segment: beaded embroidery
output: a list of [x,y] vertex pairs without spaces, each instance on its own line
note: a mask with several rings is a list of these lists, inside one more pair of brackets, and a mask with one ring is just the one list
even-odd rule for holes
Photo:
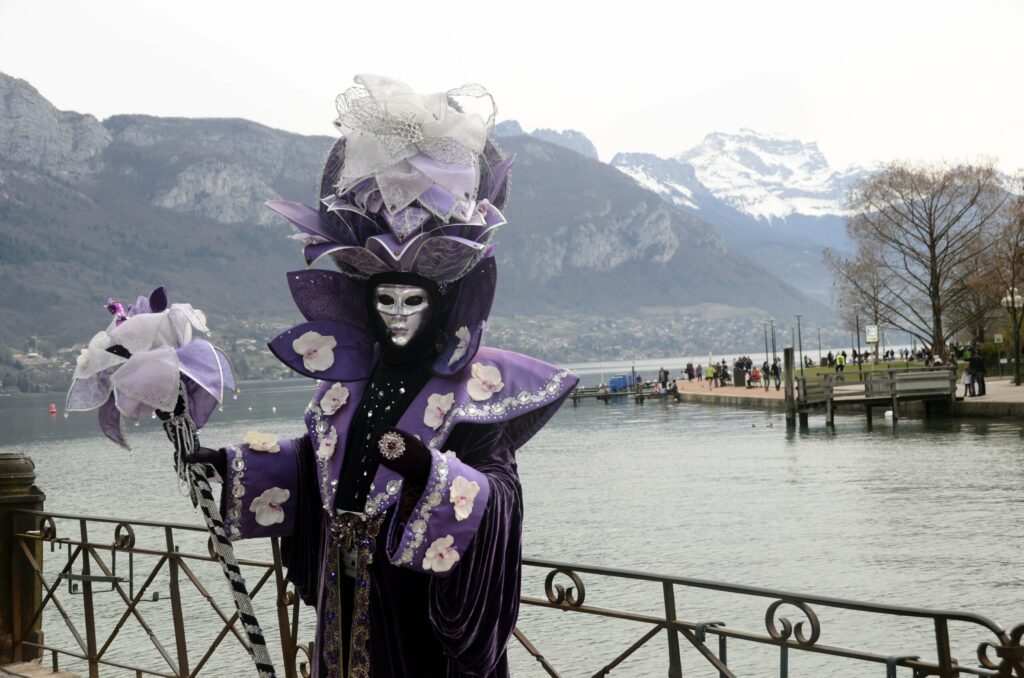
[[402,553],[396,558],[391,559],[394,565],[404,565],[413,562],[416,552],[423,543],[427,527],[432,513],[439,504],[447,485],[449,476],[448,457],[435,450],[430,450],[435,462],[434,483],[425,499],[421,499],[418,514],[409,522],[409,529],[412,535]]
[[232,466],[232,480],[229,495],[229,502],[227,514],[225,518],[225,532],[229,539],[237,539],[239,532],[238,526],[241,518],[242,500],[245,494],[244,478],[245,472],[245,462],[244,449],[232,445],[225,448],[233,453]]
[[522,390],[517,394],[492,402],[462,405],[452,408],[442,424],[430,442],[429,447],[436,447],[446,438],[448,433],[458,419],[482,419],[498,416],[502,416],[509,412],[530,408],[536,405],[546,402],[561,391],[562,383],[571,373],[567,370],[560,370],[551,376],[547,383],[534,394],[526,390]]
[[[313,424],[312,428],[315,438],[317,449],[329,434],[331,427],[319,404],[321,396],[319,385],[306,409],[306,413],[311,416]],[[333,491],[336,486],[329,482],[329,459],[325,460],[315,453],[316,464],[320,483],[321,496],[323,500],[323,507],[326,511],[333,502]]]
[[[324,646],[322,656],[326,670],[326,675],[335,676],[347,675],[351,678],[370,678],[369,640],[369,593],[371,581],[368,569],[376,549],[376,541],[384,516],[371,517],[349,512],[343,512],[332,519],[329,529],[327,584],[329,592],[327,596],[324,614],[325,627],[322,640]],[[357,549],[355,585],[350,646],[351,651],[347,674],[340,670],[341,660],[340,643],[342,615],[346,612],[341,607],[339,582],[340,566],[339,549]]]
[[370,489],[371,495],[366,502],[364,511],[367,517],[374,517],[383,512],[391,504],[391,500],[396,496],[404,484],[402,480],[396,479],[392,479],[386,484],[385,491],[372,495],[375,490],[375,484],[371,483]]

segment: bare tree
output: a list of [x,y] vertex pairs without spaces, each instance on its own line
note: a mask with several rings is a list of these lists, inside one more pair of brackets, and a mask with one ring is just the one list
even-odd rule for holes
[[[1019,195],[1004,212],[1003,218],[990,247],[992,264],[992,277],[996,280],[997,288],[1000,294],[1000,302],[1008,314],[1014,360],[1014,383],[1019,386],[1021,382],[1020,358],[1021,354],[1021,333],[1024,316],[1022,309],[1024,305],[1024,195]],[[1017,178],[1017,189],[1024,189],[1024,171]]]
[[[981,260],[984,234],[993,227],[1006,196],[993,165],[921,166],[894,163],[859,182],[851,192],[849,200],[854,215],[847,225],[848,234],[858,247],[858,257],[863,247],[870,250],[877,275],[870,283],[851,275],[851,269],[833,268],[862,298],[875,298],[892,324],[918,338],[936,354],[946,359],[948,339],[967,326],[970,321],[951,312],[963,305],[971,290],[969,282]],[[882,286],[881,291],[871,296],[868,285],[876,282]]]
[[993,258],[996,247],[994,241],[996,236],[986,236],[984,244],[976,258],[966,263],[963,278],[965,287],[960,304],[948,310],[951,326],[962,328],[959,333],[969,335],[971,341],[984,342],[995,319],[1000,317],[1001,300],[1006,292],[995,273],[995,262]]
[[[879,327],[892,326],[887,310],[894,302],[891,281],[885,279],[886,269],[880,265],[880,254],[877,243],[869,241],[857,242],[857,252],[853,258],[846,259],[833,250],[825,250],[824,255],[825,264],[832,269],[835,275],[833,294],[839,320],[846,330],[859,332],[862,325],[873,324]],[[877,343],[874,349],[877,362]]]

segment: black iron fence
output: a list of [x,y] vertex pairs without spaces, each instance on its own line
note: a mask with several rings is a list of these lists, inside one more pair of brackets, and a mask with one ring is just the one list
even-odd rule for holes
[[[899,667],[909,668],[914,676],[1024,676],[1024,650],[1021,646],[1024,623],[1008,631],[984,616],[965,612],[886,605],[697,579],[609,568],[574,565],[539,559],[527,559],[526,568],[544,571],[544,597],[522,596],[524,605],[633,622],[640,628],[638,639],[594,672],[593,676],[605,676],[622,667],[622,675],[631,675],[626,662],[641,648],[664,635],[669,678],[682,676],[682,654],[687,646],[723,678],[739,675],[729,667],[728,650],[736,643],[754,643],[778,649],[777,676],[788,678],[791,652],[815,653],[878,666],[877,671],[866,666],[857,675],[884,675],[895,678]],[[889,620],[914,620],[931,625],[935,646],[931,656],[907,653],[887,654],[821,642],[825,609],[831,612],[842,610],[873,615],[877,624]],[[720,620],[686,619],[685,608],[678,604],[677,593],[688,594],[698,590],[715,592],[764,601],[763,628],[741,628]],[[654,614],[597,605],[587,597],[587,584],[602,579],[606,589],[644,584],[653,587],[649,595],[660,598],[662,612]],[[956,623],[957,631],[978,643],[974,658],[954,657],[950,623]],[[534,643],[517,629],[516,636],[552,677],[560,675]],[[776,671],[762,665],[755,674],[759,676],[770,675]]]
[[[1024,676],[1023,623],[1008,631],[984,616],[969,613],[877,604],[687,578],[526,558],[522,604],[532,607],[630,622],[638,627],[636,639],[610,660],[592,668],[594,676],[635,675],[630,663],[639,648],[662,642],[670,677],[682,676],[683,653],[692,653],[721,677],[736,676],[727,654],[739,642],[772,647],[778,654],[777,675],[789,676],[790,653],[818,653],[863,663],[866,675],[896,676],[899,666],[916,676]],[[35,601],[15,600],[12,623],[14,660],[48,655],[55,670],[64,656],[86,662],[90,676],[100,676],[101,667],[113,667],[142,676],[186,677],[200,675],[217,651],[226,651],[226,644],[246,646],[232,606],[220,604],[210,590],[221,591],[223,581],[204,582],[195,563],[215,562],[213,554],[181,550],[182,546],[202,543],[205,529],[192,525],[59,514],[35,510],[18,510],[10,565],[31,574],[39,584]],[[890,654],[820,642],[825,619],[837,609],[871,615],[881,620],[913,620],[930,625],[933,636],[932,654]],[[271,539],[271,561],[240,559],[256,602],[273,596],[284,676],[308,676],[311,646],[300,642],[300,602],[283,578],[279,544]],[[759,602],[764,611],[762,628],[743,628],[719,619],[688,619],[686,601],[699,589]],[[129,620],[139,625],[159,660],[154,664],[140,665],[111,656],[110,648]],[[615,607],[587,592],[588,584],[604,583],[591,591],[651,586],[646,599],[657,600],[657,613]],[[197,595],[220,620],[218,634],[199,645],[185,613],[186,602],[194,608]],[[538,637],[529,629],[516,629],[514,636],[550,677],[561,675],[540,648],[555,641],[549,637]],[[58,648],[35,631],[43,614],[58,614],[74,645]],[[146,606],[158,577],[170,600],[171,625],[152,623]],[[951,624],[959,636],[978,643],[974,657],[954,657]],[[101,632],[97,626],[97,598],[102,594],[108,620],[114,605],[116,622]],[[51,563],[48,578],[41,559],[46,551],[62,565]],[[11,592],[17,597],[33,594],[22,585]],[[761,666],[756,675],[768,675],[776,670]],[[137,535],[143,531],[153,543],[143,543]],[[73,611],[66,600],[79,595]],[[220,572],[207,566],[208,580]],[[245,661],[245,651],[238,651],[239,662]],[[575,662],[571,668],[577,674],[581,667]],[[531,590],[533,581],[544,591]]]
[[[205,583],[196,570],[196,562],[217,563],[205,527],[153,521],[81,516],[36,511],[18,511],[21,524],[35,523],[34,529],[14,532],[13,569],[30,570],[38,581],[39,599],[28,606],[15,599],[13,620],[15,662],[48,654],[54,669],[59,669],[62,655],[85,661],[90,678],[100,675],[101,666],[117,668],[143,676],[178,678],[198,675],[226,641],[246,647],[246,641],[230,598],[221,597],[220,603],[210,591],[227,592],[218,568]],[[276,598],[277,628],[286,677],[295,678],[307,668],[309,647],[298,643],[300,602],[284,580],[278,540],[271,539],[272,561],[239,559],[246,573],[254,603],[271,596]],[[130,620],[143,630],[151,648],[135,648],[134,655],[142,655],[144,649],[155,650],[161,661],[155,665],[139,665],[111,657],[111,647]],[[206,638],[201,653],[189,650],[197,643],[195,629],[186,618],[185,603],[189,596],[201,598],[220,621],[220,628],[211,642]],[[34,631],[44,613],[58,614],[75,645],[59,648]],[[159,630],[167,624],[153,622],[145,603],[159,601],[162,591],[154,591],[156,580],[169,602],[172,636],[162,638]],[[48,544],[50,557],[58,557],[63,566],[48,579],[41,560]],[[117,620],[109,629],[98,630],[97,605],[101,594],[106,618],[113,613]],[[192,546],[206,539],[207,553],[182,551],[183,542]],[[67,600],[80,595],[80,618],[70,614]],[[143,530],[150,536],[159,535],[157,543],[139,543],[136,534]],[[12,591],[16,598],[25,594],[22,586]]]

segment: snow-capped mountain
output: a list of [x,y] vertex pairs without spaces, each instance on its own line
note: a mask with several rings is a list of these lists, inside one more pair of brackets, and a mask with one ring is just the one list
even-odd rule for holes
[[698,179],[712,194],[736,209],[755,218],[771,221],[797,214],[809,216],[845,215],[844,199],[849,186],[867,170],[857,167],[842,171],[833,170],[816,144],[778,135],[764,135],[746,128],[736,134],[716,133],[708,134],[700,145],[678,155],[673,159],[692,167]]
[[671,204],[716,226],[727,242],[786,272],[800,288],[825,303],[832,276],[821,261],[823,247],[847,249],[849,245],[844,226],[847,213],[843,202],[852,183],[871,170],[859,167],[837,171],[830,166],[816,143],[741,129],[737,134],[715,133],[707,135],[701,144],[670,159],[642,153],[618,153],[610,164]]
[[839,170],[832,168],[816,144],[778,135],[767,135],[745,129],[735,134],[717,132],[708,134],[700,145],[668,159],[641,153],[619,153],[612,159],[612,165],[667,201],[716,225],[726,233],[759,239],[811,241],[830,246],[840,246],[846,241],[843,226],[847,214],[845,199],[850,187],[872,169],[857,166]]

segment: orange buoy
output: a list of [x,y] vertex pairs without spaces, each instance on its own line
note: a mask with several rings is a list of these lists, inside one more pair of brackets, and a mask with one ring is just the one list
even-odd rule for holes
[[57,413],[57,409],[55,405],[56,404],[51,403],[49,407],[49,414],[52,415],[56,415]]

